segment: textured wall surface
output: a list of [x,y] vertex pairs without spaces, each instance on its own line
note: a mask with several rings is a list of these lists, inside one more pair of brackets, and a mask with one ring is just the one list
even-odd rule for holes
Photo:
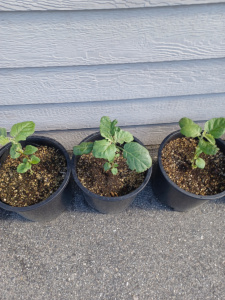
[[19,121],[32,120],[36,122],[36,131],[54,137],[63,142],[68,149],[98,127],[101,116],[105,115],[118,119],[119,125],[126,126],[146,144],[160,143],[170,131],[178,128],[177,123],[181,117],[187,116],[203,124],[206,119],[225,116],[225,1],[157,1],[124,1],[120,0],[98,1],[25,1],[10,0],[0,2],[0,126],[4,126],[9,130],[12,124]]
[[152,7],[168,6],[181,5],[202,4],[209,3],[214,3],[223,2],[225,1],[211,0],[169,0],[165,1],[161,0],[91,0],[93,1],[85,0],[25,0],[2,0],[0,4],[0,11],[18,11],[41,10],[82,10],[105,9],[114,9],[129,8]]

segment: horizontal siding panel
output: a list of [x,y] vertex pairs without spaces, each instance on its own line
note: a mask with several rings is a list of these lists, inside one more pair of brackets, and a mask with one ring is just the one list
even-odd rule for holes
[[180,6],[168,8],[117,10],[66,12],[9,12],[0,14],[0,33],[1,39],[0,68],[34,67],[114,64],[187,60],[225,57],[225,4],[216,4],[218,5]]
[[2,0],[0,4],[0,11],[16,11],[45,10],[84,10],[107,9],[134,8],[146,7],[169,6],[180,5],[203,4],[212,3],[225,2],[225,1],[211,0],[169,0],[165,1],[161,0],[140,0],[136,1],[122,0],[94,0],[90,1],[78,0],[41,0],[37,1],[31,0],[25,0],[21,1],[15,0]]
[[169,98],[144,99],[125,101],[109,101],[104,103],[100,102],[62,104],[34,105],[2,106],[0,112],[1,126],[10,129],[12,124],[27,120],[33,120],[36,124],[37,130],[62,130],[88,128],[98,128],[100,119],[104,115],[108,115],[112,118],[118,119],[119,125],[123,126],[144,125],[166,123],[178,122],[179,119],[184,116],[200,121],[214,117],[220,117],[224,115],[225,109],[225,94],[219,94],[217,95],[210,95],[192,96]]
[[225,92],[225,59],[219,59],[215,60],[207,60],[176,62],[137,64],[114,65],[81,67],[47,68],[7,70],[0,70],[0,95],[1,93],[0,105],[33,104],[50,103],[81,102],[115,100],[123,100],[141,98],[152,98],[157,97],[199,94],[220,93]]

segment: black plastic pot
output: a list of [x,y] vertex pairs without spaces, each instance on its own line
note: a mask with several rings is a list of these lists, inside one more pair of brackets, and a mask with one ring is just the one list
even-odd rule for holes
[[[148,182],[150,178],[152,171],[152,167],[147,171],[145,179],[141,186],[134,191],[126,195],[118,197],[107,197],[98,195],[91,192],[81,184],[77,176],[76,167],[77,169],[77,163],[80,157],[73,155],[72,160],[72,171],[73,177],[76,183],[83,192],[86,202],[93,208],[102,213],[111,214],[118,213],[123,211],[127,209],[134,200],[138,193],[142,191]],[[96,140],[101,140],[102,138],[99,132],[98,132],[91,135],[86,138],[81,142],[93,142]],[[137,138],[134,138],[134,141],[139,143],[143,145]]]
[[[221,193],[214,195],[210,196],[206,196],[196,195],[186,191],[177,186],[168,176],[163,167],[162,162],[162,150],[166,144],[172,140],[174,140],[183,136],[178,129],[178,131],[172,133],[165,138],[160,146],[158,153],[158,161],[156,166],[156,170],[154,170],[153,179],[153,189],[159,201],[177,211],[181,211],[182,212],[190,210],[210,200],[214,200],[221,199],[225,198],[225,191]],[[217,139],[216,142],[221,151],[225,154],[225,142],[220,139]]]
[[[69,183],[71,171],[71,167],[69,155],[65,149],[61,144],[54,140],[50,138],[39,136],[33,136],[26,139],[28,140],[21,142],[23,147],[27,145],[27,144],[36,146],[39,145],[45,145],[56,149],[63,154],[67,162],[67,172],[65,177],[61,185],[58,190],[45,200],[36,204],[26,207],[14,207],[6,204],[0,201],[0,207],[6,210],[10,211],[15,212],[29,220],[33,221],[37,221],[44,222],[49,221],[55,218],[59,215],[66,209],[67,203],[71,197],[71,189]],[[4,162],[9,154],[11,144],[8,144],[0,150],[0,166]]]

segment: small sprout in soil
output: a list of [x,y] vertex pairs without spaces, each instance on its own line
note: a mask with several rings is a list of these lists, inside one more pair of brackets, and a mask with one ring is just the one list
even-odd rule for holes
[[92,153],[95,158],[102,158],[108,161],[103,165],[104,171],[112,170],[111,171],[114,176],[118,173],[118,165],[115,161],[115,158],[120,156],[123,152],[123,156],[126,160],[128,165],[131,170],[135,170],[139,173],[143,172],[150,168],[152,164],[152,160],[149,153],[147,149],[138,143],[133,141],[134,138],[132,134],[128,132],[123,130],[116,126],[118,120],[111,121],[109,117],[103,116],[100,122],[100,134],[104,139],[93,142],[84,142],[79,145],[74,147],[73,151],[75,155],[79,155]]
[[12,145],[10,149],[10,154],[11,158],[15,159],[20,157],[22,154],[23,160],[23,162],[18,165],[17,170],[18,173],[24,173],[28,171],[29,169],[32,174],[32,165],[37,164],[41,161],[38,157],[33,154],[39,149],[31,145],[27,145],[24,150],[23,148],[22,150],[22,144],[21,146],[20,141],[25,141],[27,137],[28,137],[34,133],[35,127],[35,123],[31,121],[27,121],[25,122],[18,123],[13,125],[11,129],[10,134],[11,137],[7,137],[7,133],[5,128],[0,128],[0,145],[4,146],[8,143],[12,142]]
[[204,132],[201,127],[188,118],[184,117],[185,118],[180,119],[179,124],[181,128],[180,132],[185,136],[199,139],[198,145],[196,147],[193,159],[191,161],[193,170],[195,168],[205,169],[205,162],[200,156],[201,153],[204,153],[208,155],[215,155],[219,149],[216,145],[216,138],[220,138],[225,132],[225,118],[214,118],[206,122],[204,128]]

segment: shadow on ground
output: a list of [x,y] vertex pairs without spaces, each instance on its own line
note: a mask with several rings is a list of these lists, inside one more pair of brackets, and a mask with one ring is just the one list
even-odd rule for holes
[[[130,209],[152,210],[157,210],[170,211],[171,209],[163,205],[159,202],[157,201],[152,189],[151,180],[144,189],[136,198],[132,204],[131,203]],[[83,193],[77,185],[73,184],[73,200],[68,208],[71,211],[77,211],[89,213],[99,213],[95,209],[91,208],[86,202],[84,198]]]

